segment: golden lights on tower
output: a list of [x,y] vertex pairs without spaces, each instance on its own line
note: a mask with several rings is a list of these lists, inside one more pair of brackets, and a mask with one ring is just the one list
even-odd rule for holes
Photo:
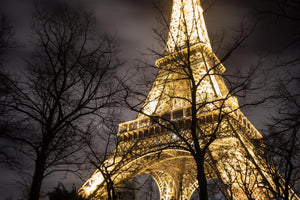
[[[156,182],[160,193],[160,199],[166,200],[175,199],[189,199],[198,186],[196,176],[195,161],[189,152],[179,148],[168,149],[169,143],[181,145],[182,141],[173,132],[168,130],[170,122],[178,126],[183,136],[188,135],[191,121],[190,88],[190,84],[185,77],[181,77],[180,67],[184,61],[178,58],[188,55],[193,78],[199,85],[196,91],[197,95],[196,104],[206,104],[197,113],[199,125],[205,130],[203,134],[209,135],[211,129],[218,123],[220,130],[218,134],[220,136],[208,149],[211,158],[215,163],[215,170],[206,165],[209,178],[220,178],[224,185],[231,181],[231,175],[235,174],[238,166],[243,173],[237,178],[250,180],[258,176],[260,182],[266,181],[273,187],[271,178],[263,171],[263,160],[255,154],[255,148],[251,141],[261,140],[262,136],[249,121],[240,110],[237,99],[229,93],[221,75],[226,69],[213,52],[211,46],[205,24],[200,0],[173,0],[173,4],[168,37],[165,50],[165,56],[156,61],[159,71],[140,113],[136,119],[119,125],[118,146],[107,159],[82,186],[79,193],[87,197],[96,194],[105,196],[105,181],[102,171],[114,171],[110,178],[117,183],[126,178],[133,178],[142,173],[148,173]],[[236,191],[234,199],[247,199],[243,192],[238,189],[238,181],[231,184]],[[263,200],[264,196],[262,187],[258,185],[253,185],[257,198]],[[225,113],[229,117],[220,123],[219,119],[220,113]],[[248,174],[248,168],[252,170],[256,166],[261,166],[262,169],[254,171],[254,174]],[[242,164],[246,157],[251,157],[252,161]],[[177,177],[183,177],[180,182]],[[183,188],[179,194],[179,187]],[[164,124],[164,128],[158,124]],[[210,171],[218,171],[214,174]],[[199,137],[199,141],[204,139]],[[123,157],[126,157],[125,163]],[[140,155],[135,157],[132,155]]]
[[202,8],[200,4],[200,0],[174,0],[173,3],[171,19],[169,30],[168,40],[166,46],[166,53],[172,53],[186,47],[187,42],[190,46],[199,43],[203,43],[210,47],[210,43],[204,20]]

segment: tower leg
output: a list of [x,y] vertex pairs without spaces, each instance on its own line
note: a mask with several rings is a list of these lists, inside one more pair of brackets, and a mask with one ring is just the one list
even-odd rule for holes
[[159,189],[160,195],[160,200],[176,200],[176,185],[174,180],[172,176],[169,174],[165,172],[159,171],[154,171],[156,172],[151,172],[151,174],[150,174],[156,182]]

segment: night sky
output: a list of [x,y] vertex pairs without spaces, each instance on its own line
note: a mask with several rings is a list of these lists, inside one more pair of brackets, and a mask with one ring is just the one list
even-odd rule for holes
[[[294,38],[293,24],[288,21],[272,18],[260,18],[256,11],[263,6],[263,2],[270,3],[270,1],[249,0],[216,0],[214,4],[205,11],[205,19],[209,34],[211,38],[223,30],[229,42],[242,22],[249,25],[253,24],[258,19],[260,19],[258,24],[253,34],[242,48],[233,54],[231,58],[224,64],[228,71],[247,67],[256,61],[259,56],[267,55],[271,60],[278,55],[282,47],[288,45],[287,38]],[[127,61],[127,67],[134,65],[135,59],[141,56],[140,52],[147,52],[147,48],[154,48],[163,51],[163,49],[157,45],[152,29],[157,27],[157,23],[158,15],[152,4],[155,0],[47,0],[36,0],[36,3],[48,9],[56,9],[58,5],[66,3],[74,7],[81,7],[91,12],[96,16],[97,22],[97,29],[101,32],[116,35],[116,40],[120,46],[120,57]],[[8,17],[11,23],[15,28],[15,37],[19,45],[5,56],[7,70],[17,72],[24,67],[24,59],[31,53],[30,38],[31,32],[30,28],[31,24],[31,17],[34,10],[34,2],[31,0],[0,0],[0,13]],[[4,199],[11,194],[16,198],[15,191],[19,189],[16,184],[17,177],[11,172],[0,168],[0,200]],[[57,180],[55,176],[44,182],[44,190],[50,190],[59,181],[69,184],[75,183],[77,189],[82,185],[82,180],[67,180],[61,179]],[[258,117],[250,113],[248,117],[255,125],[259,127],[263,117],[268,114],[261,115]],[[170,10],[170,0],[163,0],[164,10]],[[205,5],[211,2],[207,0]],[[267,68],[273,67],[271,66],[264,66]],[[292,48],[298,49],[294,45]],[[127,121],[132,120],[130,117]]]

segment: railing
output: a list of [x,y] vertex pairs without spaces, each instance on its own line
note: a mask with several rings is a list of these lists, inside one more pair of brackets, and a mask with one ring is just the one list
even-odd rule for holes
[[119,124],[119,134],[132,131],[159,124],[160,123],[165,123],[170,121],[179,120],[177,119],[187,118],[191,116],[191,108],[182,108],[184,109],[179,109],[157,116],[147,117],[137,120],[135,120]]
[[[164,133],[169,130],[171,130],[175,127],[187,129],[191,126],[191,107],[186,107],[178,109],[156,116],[146,117],[139,119],[119,124],[119,130],[118,137],[120,141],[127,140],[125,141],[140,138],[147,137],[151,135]],[[234,110],[230,105],[222,109],[222,113],[226,113],[232,117],[237,126],[243,125],[245,129],[249,131],[250,135],[247,133],[250,136],[261,140],[262,136],[257,130],[239,109]],[[197,113],[198,123],[203,124],[209,123],[218,122],[220,109],[213,110],[213,107],[206,106],[205,108],[201,110]]]

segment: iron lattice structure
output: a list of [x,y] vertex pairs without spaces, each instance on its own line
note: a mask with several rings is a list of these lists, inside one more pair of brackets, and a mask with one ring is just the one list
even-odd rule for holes
[[[277,189],[267,171],[265,159],[261,158],[258,146],[262,146],[261,135],[239,109],[238,100],[231,95],[223,80],[222,75],[225,69],[213,52],[210,43],[204,21],[202,9],[199,0],[174,0],[165,56],[156,61],[159,71],[142,109],[136,119],[119,125],[118,142],[117,147],[106,160],[83,185],[78,192],[93,199],[105,199],[107,195],[107,177],[117,187],[125,180],[133,178],[143,173],[149,174],[156,182],[159,189],[161,200],[169,200],[174,199],[189,200],[193,193],[199,187],[196,177],[197,171],[194,158],[188,150],[194,145],[190,131],[192,119],[192,108],[190,104],[191,94],[191,88],[189,79],[183,71],[187,68],[182,67],[188,62],[194,80],[199,84],[196,101],[197,105],[197,122],[199,143],[205,145],[207,138],[216,132],[214,140],[207,149],[205,166],[207,179],[218,179],[224,195],[236,199],[248,199],[247,193],[251,192],[251,197],[255,199],[268,199],[269,194],[265,188]],[[295,195],[292,199],[300,199]]]

